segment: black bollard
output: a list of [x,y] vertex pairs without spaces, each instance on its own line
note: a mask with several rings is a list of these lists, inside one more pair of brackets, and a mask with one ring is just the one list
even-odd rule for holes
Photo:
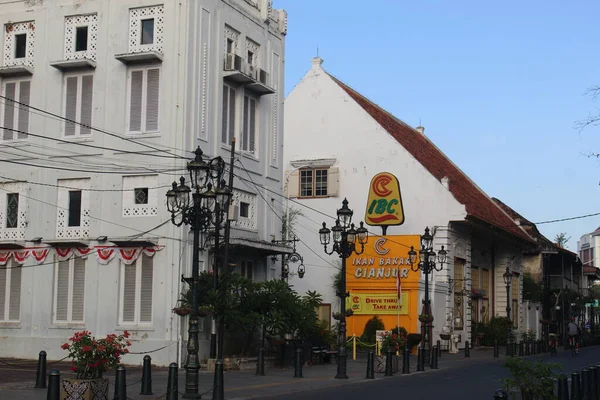
[[47,400],[60,400],[60,373],[58,370],[54,369],[50,372],[48,381]]
[[369,350],[368,354],[367,365],[366,378],[364,379],[374,379],[374,352]]
[[392,358],[392,354],[391,350],[388,350],[386,353],[385,376],[391,376],[393,375],[392,368],[392,362],[393,362]]
[[522,340],[520,343],[519,341],[519,346],[518,355],[522,357],[523,355],[524,357],[524,343]]
[[47,353],[42,350],[39,354],[37,369],[36,374],[36,383],[35,388],[46,388],[46,357]]
[[215,373],[213,383],[213,393],[212,400],[224,400],[224,367],[222,359],[217,359],[215,363]]
[[494,358],[498,358],[499,356],[499,350],[498,341],[496,340],[494,340],[493,355]]
[[168,371],[167,394],[166,400],[178,400],[178,367],[177,363],[170,363]]
[[295,365],[294,378],[301,378],[303,377],[302,370],[302,350],[303,349],[299,348],[296,350]]
[[541,347],[541,341],[537,340],[539,341],[536,341],[536,354],[540,354],[542,352]]
[[432,358],[430,368],[433,369],[438,369],[438,350],[437,345],[433,347]]
[[581,376],[579,372],[576,371],[571,374],[571,399],[574,400],[581,400],[582,395],[581,384]]
[[593,370],[594,374],[594,380],[596,383],[596,390],[597,395],[596,399],[600,399],[600,364],[596,364],[598,365],[595,365],[595,369]]
[[498,389],[494,394],[494,398],[495,400],[504,399],[508,399],[508,393],[503,389]]
[[581,376],[581,380],[582,398],[588,400],[595,400],[591,397],[592,387],[592,372],[588,368],[584,368],[582,371]]
[[124,365],[119,365],[116,370],[115,387],[114,396],[114,400],[127,400],[126,385],[126,369]]
[[590,395],[592,400],[598,400],[598,396],[599,394],[598,392],[597,367],[593,365],[592,365],[587,368],[590,370],[591,380],[591,390]]
[[562,375],[558,377],[558,385],[557,390],[558,400],[570,400],[569,397],[568,380],[567,376],[563,375]]
[[438,359],[442,358],[442,355],[441,344],[440,340],[437,340],[436,344],[437,346],[437,350],[438,352],[437,357]]
[[147,354],[143,359],[143,370],[140,395],[153,395],[152,389],[151,366],[151,357]]
[[512,345],[511,344],[507,342],[506,347],[506,357],[511,356]]
[[528,339],[525,343],[525,356],[529,356],[531,353],[531,343]]
[[421,347],[419,345],[418,350],[417,369],[417,371],[424,371],[424,367],[423,352]]
[[256,375],[264,376],[265,375],[264,368],[264,361],[265,363],[264,356],[264,349],[261,347],[259,350],[258,354],[257,367]]
[[469,358],[470,356],[470,350],[469,341],[465,341],[465,345],[464,354],[465,358]]
[[410,351],[409,349],[405,347],[403,351],[403,357],[402,374],[410,374]]
[[516,342],[513,342],[512,354],[513,356],[517,356],[518,352],[518,346]]

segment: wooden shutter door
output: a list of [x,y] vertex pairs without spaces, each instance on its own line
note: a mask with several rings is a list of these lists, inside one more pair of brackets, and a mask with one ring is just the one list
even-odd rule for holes
[[339,179],[340,175],[339,172],[339,168],[335,167],[328,168],[327,179],[327,195],[331,197],[339,195]]
[[56,321],[68,321],[69,289],[69,261],[60,261],[57,268],[56,301],[56,313],[55,317]]
[[3,123],[5,128],[3,132],[3,140],[12,140],[14,137],[14,133],[12,129],[14,128],[14,122],[15,108],[16,104],[8,99],[15,99],[16,83],[12,82],[5,85],[5,92],[4,96],[6,97],[4,104],[4,119]]
[[286,172],[287,177],[288,175],[287,184],[287,189],[286,194],[288,198],[297,198],[299,195],[299,171],[295,169],[292,173]]
[[[4,268],[0,268],[0,321],[6,320],[5,319],[5,314],[6,294],[6,290],[7,274],[8,270]],[[7,267],[11,264],[9,263],[8,262]]]
[[[66,81],[65,100],[65,118],[68,120],[75,121],[77,118],[77,104],[78,82],[79,81],[78,77],[68,77]],[[65,121],[65,136],[74,136],[76,132],[77,125],[69,121]]]
[[146,322],[148,323],[152,321],[153,295],[153,258],[142,253],[141,268],[140,309],[140,322]]
[[159,123],[159,93],[160,73],[160,69],[149,69],[147,72],[147,80],[146,103],[146,126],[145,131],[159,131],[158,121]]
[[134,322],[135,320],[136,289],[136,265],[127,265],[123,264],[124,271],[123,286],[123,305],[122,318],[123,322]]
[[72,299],[72,312],[71,321],[83,322],[84,318],[85,280],[85,276],[86,260],[79,258],[75,258],[74,261],[73,276]]
[[130,104],[129,127],[129,132],[138,132],[142,130],[141,124],[142,118],[142,93],[143,87],[144,71],[131,71],[130,94]]
[[92,133],[90,127],[92,124],[93,102],[93,75],[86,75],[82,77],[81,96],[81,112],[80,121],[82,125],[80,127],[80,135],[88,135]]
[[9,306],[9,310],[8,321],[19,321],[20,319],[21,286],[21,282],[22,268],[21,266],[11,267],[10,274],[10,289]]
[[19,102],[24,105],[20,105],[18,113],[18,130],[23,131],[18,133],[18,139],[26,139],[29,128],[29,109],[26,105],[30,105],[30,91],[31,81],[21,81],[19,87]]

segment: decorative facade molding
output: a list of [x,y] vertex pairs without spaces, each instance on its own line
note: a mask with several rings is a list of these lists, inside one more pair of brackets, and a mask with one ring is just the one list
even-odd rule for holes
[[[86,178],[84,179],[62,180],[58,180],[58,197],[57,220],[57,226],[56,237],[60,239],[67,239],[88,238],[90,230],[90,208],[89,204],[90,196],[90,192],[83,189],[89,189],[90,179]],[[81,199],[81,210],[80,225],[72,227],[68,226],[69,200],[69,192],[73,188],[82,190]]]
[[224,32],[224,39],[223,45],[224,53],[227,53],[227,39],[231,40],[234,44],[235,54],[239,54],[239,39],[240,33],[234,29],[227,25],[225,25]]
[[[162,54],[163,50],[164,34],[164,5],[157,5],[157,6],[137,8],[130,9],[129,43],[129,53],[136,53],[152,51]],[[153,43],[149,44],[141,44],[140,39],[142,35],[142,20],[150,19],[154,18],[154,32]]]
[[[22,65],[32,67],[34,62],[35,48],[35,21],[26,21],[28,22],[8,23],[4,25],[5,30],[4,45],[4,66],[15,66]],[[20,34],[26,34],[26,56],[23,58],[15,58],[15,36]]]
[[[150,175],[146,176],[127,176],[123,177],[123,217],[135,217],[156,216],[158,213],[158,189],[155,188],[158,184],[158,177],[155,175]],[[136,188],[144,188],[148,190],[147,203],[143,204],[136,204],[135,191]]]
[[[23,182],[0,183],[0,240],[21,240],[25,238],[25,232],[28,224],[27,217],[27,207],[26,203],[27,191],[27,185]],[[7,228],[7,210],[8,212],[7,195],[10,193],[15,193],[19,194],[17,215],[18,219],[16,228]]]
[[[98,18],[97,14],[90,14],[86,15],[81,15],[69,16],[65,18],[64,58],[66,60],[87,59],[96,61],[96,57],[98,30]],[[76,40],[77,28],[88,26],[88,37],[87,50],[83,51],[76,51]]]
[[232,225],[238,228],[246,229],[251,230],[257,230],[256,201],[256,194],[236,189],[233,189],[233,196],[234,202],[240,209],[240,203],[244,203],[248,204],[248,217],[243,217],[238,214],[237,219]]
[[260,45],[252,40],[248,38],[246,38],[245,45],[246,53],[251,52],[255,55],[253,56],[252,60],[252,64],[254,67],[258,67],[258,60],[260,56]]

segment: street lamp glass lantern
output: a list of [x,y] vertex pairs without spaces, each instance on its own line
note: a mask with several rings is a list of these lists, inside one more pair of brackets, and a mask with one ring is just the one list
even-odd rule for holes
[[225,186],[225,181],[222,180],[219,185],[215,193],[216,195],[216,200],[219,204],[219,205],[223,207],[227,207],[229,202],[230,193],[229,191]]
[[331,237],[331,230],[326,227],[326,223],[324,222],[323,221],[322,226],[322,227],[319,231],[320,240],[322,245],[326,245],[330,243]]
[[177,193],[176,195],[177,183],[173,181],[172,185],[172,189],[168,190],[166,194],[167,200],[167,208],[169,212],[174,213],[178,211],[177,206]]
[[360,222],[360,225],[358,229],[357,230],[357,234],[359,243],[363,245],[366,244],[368,237],[368,231],[364,226],[363,222]]
[[510,286],[512,281],[512,274],[508,267],[506,267],[506,270],[504,274],[503,275],[504,281],[506,285],[506,286]]
[[195,157],[193,161],[188,162],[187,167],[189,173],[192,186],[198,189],[204,186],[208,175],[209,169],[209,165],[202,158],[203,153],[199,146],[198,146],[194,153],[195,153]]
[[432,250],[427,253],[427,260],[430,265],[434,265],[436,260],[436,253]]
[[346,198],[345,198],[342,203],[342,208],[341,208],[337,210],[337,214],[338,220],[343,228],[347,228],[350,224],[352,219],[353,214],[352,210],[348,208],[348,202]]
[[305,274],[305,266],[302,264],[300,264],[298,268],[298,274],[299,278],[303,278]]
[[188,208],[190,200],[189,193],[190,195],[191,190],[185,183],[185,178],[181,176],[179,186],[176,187],[175,190],[177,201],[177,206],[180,210],[184,210]]
[[412,245],[410,248],[410,250],[408,253],[409,259],[409,263],[412,265],[416,263],[417,254]]
[[425,229],[425,234],[421,236],[421,248],[426,250],[431,248],[432,247],[433,237],[430,235],[428,226]]
[[351,224],[351,226],[349,230],[347,232],[347,242],[350,244],[354,243],[356,239],[357,232],[354,226],[354,224]]
[[333,239],[334,243],[338,243],[338,245],[341,241],[343,228],[340,226],[340,221],[338,220],[337,219],[336,224],[331,230],[333,235]]
[[445,264],[445,263],[447,259],[447,252],[444,248],[444,246],[441,246],[441,250],[438,251],[437,255],[439,264]]

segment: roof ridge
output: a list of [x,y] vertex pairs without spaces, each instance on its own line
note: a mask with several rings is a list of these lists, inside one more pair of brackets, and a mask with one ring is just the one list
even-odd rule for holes
[[[450,179],[450,192],[461,204],[465,205],[467,213],[475,216],[480,219],[514,235],[535,243],[534,239],[506,213],[503,209],[464,172],[438,147],[427,137],[377,104],[325,70],[323,70],[326,74],[346,92],[366,112],[389,134],[403,147],[437,180],[441,180],[443,176],[437,177],[430,167],[426,165],[415,153],[414,149],[409,148],[400,140],[400,136],[390,131],[392,127],[388,127],[381,121],[359,101],[361,99],[377,109],[403,128],[408,128],[414,136],[420,140],[423,140],[435,150],[449,165],[452,168],[488,201],[496,211],[502,214],[510,224],[495,223],[483,215],[477,215],[469,212],[469,205],[464,201],[458,198],[456,193],[452,190],[452,176],[444,175]],[[510,227],[517,231],[511,232]]]

